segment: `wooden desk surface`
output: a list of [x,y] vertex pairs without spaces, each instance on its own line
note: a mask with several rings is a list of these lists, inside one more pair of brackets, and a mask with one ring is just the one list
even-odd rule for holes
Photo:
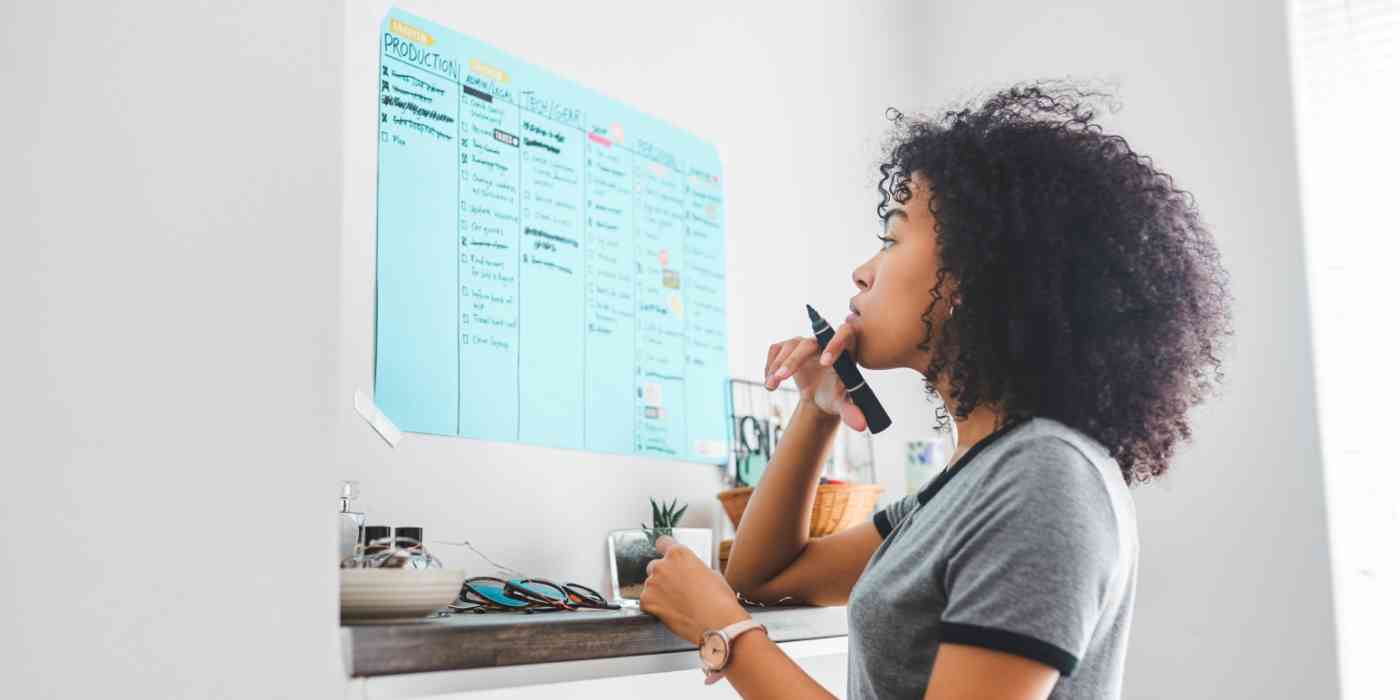
[[[351,641],[351,675],[359,677],[491,667],[696,650],[696,640],[681,640],[654,617],[634,607],[617,610],[579,612],[563,611],[524,613],[461,613],[445,618],[384,622],[357,621],[342,623]],[[745,608],[757,620],[765,624],[772,639],[778,642],[846,636],[846,607],[777,606],[767,608],[752,606]]]

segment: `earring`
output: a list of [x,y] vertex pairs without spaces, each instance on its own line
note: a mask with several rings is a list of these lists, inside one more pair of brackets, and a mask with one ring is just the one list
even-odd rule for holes
[[956,307],[957,309],[956,305],[950,305],[949,307],[949,311],[948,315],[950,318],[953,317]]

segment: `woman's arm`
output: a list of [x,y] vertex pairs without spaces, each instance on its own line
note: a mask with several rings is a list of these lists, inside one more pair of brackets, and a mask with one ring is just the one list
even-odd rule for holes
[[837,697],[822,687],[761,631],[752,631],[737,637],[731,650],[733,657],[724,677],[744,700],[788,699],[793,700],[833,700]]
[[[677,637],[703,645],[704,630],[721,629],[752,617],[738,602],[722,576],[688,548],[677,544],[670,535],[657,538],[657,549],[663,556],[647,564],[647,576],[640,598],[641,610],[657,616]],[[745,698],[796,698],[800,700],[828,699],[833,697],[802,670],[761,630],[746,632],[734,640],[726,676],[734,688]]]
[[[975,646],[956,644],[942,644],[939,649],[925,694],[924,700],[1046,700],[1058,679],[1060,673],[1052,667],[1018,656]],[[771,698],[802,700],[824,700],[836,697],[812,678],[763,633],[754,630],[734,640],[733,659],[725,677],[740,696],[747,700],[767,700]]]
[[852,589],[883,539],[871,522],[865,522],[831,535],[811,540],[809,536],[811,515],[821,467],[842,417],[822,410],[810,399],[801,399],[771,461],[750,498],[736,535],[724,573],[731,587],[753,601],[775,602],[789,596],[801,603],[823,606],[846,605]]
[[942,700],[972,698],[991,700],[1046,700],[1059,678],[1059,671],[1047,665],[1018,656],[990,649],[968,645],[945,643],[940,645],[923,700]]
[[800,400],[772,459],[765,469],[759,484],[752,493],[736,532],[724,573],[726,579],[734,589],[752,598],[757,588],[773,579],[793,562],[807,545],[811,514],[821,466],[841,421],[840,417],[825,412],[805,400]]

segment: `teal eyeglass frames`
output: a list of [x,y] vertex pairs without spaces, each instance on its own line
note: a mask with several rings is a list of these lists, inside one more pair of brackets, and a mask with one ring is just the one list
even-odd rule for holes
[[469,611],[481,613],[493,611],[522,611],[528,614],[536,610],[620,609],[619,605],[607,602],[597,591],[577,583],[567,582],[562,585],[543,578],[514,578],[507,580],[489,576],[479,576],[466,579],[463,583],[459,599],[447,607],[457,611]]

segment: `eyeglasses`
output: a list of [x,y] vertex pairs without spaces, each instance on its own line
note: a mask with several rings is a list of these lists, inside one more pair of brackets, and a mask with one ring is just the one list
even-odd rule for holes
[[450,607],[458,610],[464,604],[471,604],[468,610],[485,612],[482,608],[489,609],[527,609],[535,607],[527,600],[523,600],[507,594],[505,588],[508,582],[499,578],[484,576],[467,578],[462,585],[458,598]]
[[507,580],[489,576],[478,576],[465,580],[457,601],[449,605],[449,609],[460,612],[520,611],[528,614],[538,610],[620,609],[619,605],[607,602],[597,591],[578,583],[568,582],[561,585],[547,579],[535,578],[515,578]]
[[507,582],[506,590],[511,594],[527,600],[564,609],[577,610],[581,608],[596,609],[620,609],[619,605],[609,603],[596,591],[579,583],[567,582],[561,585],[549,580],[536,578],[512,579]]

